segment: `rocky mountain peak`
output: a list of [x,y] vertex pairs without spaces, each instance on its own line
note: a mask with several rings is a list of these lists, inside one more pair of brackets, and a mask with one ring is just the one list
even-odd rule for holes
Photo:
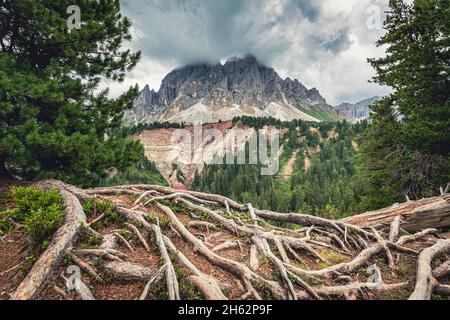
[[255,56],[249,54],[242,58],[231,58],[223,64],[196,64],[173,70],[162,80],[161,89],[157,93],[146,86],[136,100],[134,108],[126,112],[125,121],[132,124],[159,121],[190,122],[194,116],[195,120],[203,121],[228,120],[235,116],[249,115],[256,116],[271,116],[284,120],[301,119],[313,121],[321,120],[313,117],[310,109],[323,107],[328,113],[331,108],[316,88],[309,90],[299,81],[288,78],[283,80],[274,69],[265,66],[259,62]]
[[369,116],[371,111],[370,106],[380,100],[383,97],[376,96],[371,98],[360,101],[356,103],[343,103],[336,107],[337,110],[345,115],[345,117],[351,121],[356,122],[360,120],[367,119]]

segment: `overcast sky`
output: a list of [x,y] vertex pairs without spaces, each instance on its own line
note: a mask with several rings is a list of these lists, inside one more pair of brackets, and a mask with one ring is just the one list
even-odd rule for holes
[[122,12],[133,21],[133,41],[126,46],[142,51],[142,59],[134,71],[127,75],[127,80],[121,84],[109,84],[113,95],[118,95],[131,85],[138,83],[141,88],[148,83],[152,89],[158,90],[163,77],[173,69],[190,63],[223,61],[232,56],[243,56],[248,53],[252,53],[264,64],[274,68],[283,77],[297,78],[308,88],[316,87],[330,104],[336,105],[342,102],[354,102],[377,95],[385,95],[389,90],[368,82],[374,74],[366,58],[383,56],[385,48],[377,48],[375,42],[384,32],[380,29],[368,28],[367,22],[374,26],[374,5],[380,8],[383,18],[388,0],[169,0],[122,0]]

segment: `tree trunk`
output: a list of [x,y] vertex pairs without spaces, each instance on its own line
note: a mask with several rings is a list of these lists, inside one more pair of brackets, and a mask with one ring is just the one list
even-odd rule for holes
[[0,179],[4,179],[4,178],[9,179],[13,178],[12,177],[10,173],[8,171],[6,167],[6,160],[4,156],[0,155]]
[[390,225],[395,218],[401,216],[401,221],[400,228],[409,232],[414,232],[430,228],[442,228],[450,226],[450,195],[446,194],[439,197],[429,198],[416,201],[411,201],[401,204],[396,204],[390,207],[357,215],[341,220],[343,222],[364,227],[371,227],[378,228]]

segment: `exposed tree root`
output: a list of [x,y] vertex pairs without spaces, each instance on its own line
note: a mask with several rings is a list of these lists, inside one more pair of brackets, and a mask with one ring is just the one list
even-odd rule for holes
[[235,241],[227,241],[213,248],[212,251],[217,253],[218,252],[231,249],[240,249],[241,247],[239,240]]
[[85,261],[75,255],[72,256],[72,261],[84,271],[90,275],[93,279],[99,282],[102,282],[102,278],[101,277],[95,269]]
[[413,235],[402,236],[397,242],[397,244],[402,245],[407,243],[410,242],[416,241],[425,237],[432,234],[436,234],[438,230],[434,229],[426,229]]
[[[279,213],[257,209],[250,204],[241,204],[226,197],[198,192],[175,190],[166,187],[141,185],[82,190],[58,181],[48,181],[38,184],[42,188],[58,187],[65,201],[65,223],[55,235],[49,248],[38,260],[11,298],[16,299],[31,299],[39,296],[57,270],[67,252],[72,252],[71,261],[93,281],[84,282],[69,275],[61,274],[68,292],[75,292],[80,299],[89,300],[103,290],[90,290],[98,285],[109,286],[106,280],[131,283],[147,283],[134,297],[145,301],[151,290],[164,279],[168,298],[175,300],[182,296],[180,285],[186,280],[196,287],[206,299],[216,300],[235,299],[317,299],[336,298],[353,299],[379,297],[397,289],[408,290],[412,281],[392,280],[392,271],[389,284],[383,282],[382,271],[386,270],[385,264],[393,269],[417,260],[417,271],[415,287],[409,299],[430,299],[432,293],[449,296],[450,289],[446,282],[450,273],[448,260],[432,269],[432,260],[449,252],[450,240],[438,240],[441,236],[436,229],[424,229],[414,234],[400,235],[419,226],[431,224],[433,210],[437,213],[438,227],[446,220],[450,200],[448,195],[400,204],[381,210],[338,221],[303,214]],[[117,230],[117,225],[104,227],[104,223],[98,224],[106,215],[100,215],[88,225],[80,202],[99,197],[116,203],[116,212],[126,220],[119,223],[127,229]],[[100,244],[89,249],[75,241],[81,227],[90,235],[101,238]],[[71,298],[64,289],[52,283],[50,289],[65,300]],[[361,281],[360,270],[367,267],[371,275],[366,283]],[[186,276],[182,279],[177,273],[175,267],[181,267]],[[69,274],[75,266],[66,265]]]
[[136,235],[143,245],[148,252],[150,252],[151,251],[149,246],[143,235],[142,235],[137,227],[132,224],[128,223],[125,223],[125,225],[131,229]]
[[434,292],[437,294],[441,295],[450,296],[450,285],[443,285],[439,284],[434,288]]
[[83,256],[95,256],[104,258],[108,260],[122,262],[124,258],[125,260],[127,257],[127,255],[117,250],[113,249],[79,249],[74,251],[76,255]]
[[139,265],[127,262],[106,262],[102,267],[105,271],[116,279],[122,281],[148,280],[155,276],[157,270],[149,268],[143,267]]
[[439,280],[440,279],[450,276],[450,260],[448,261],[446,261],[437,267],[433,272],[433,277]]
[[34,264],[32,268],[26,277],[21,283],[18,288],[11,296],[11,300],[25,300],[34,299],[44,287],[75,240],[81,227],[86,224],[86,217],[82,207],[77,197],[63,188],[50,182],[44,182],[37,185],[38,187],[47,188],[58,187],[64,200],[65,214],[65,219],[64,224],[56,233],[53,238],[52,242],[49,247],[39,258]]
[[369,283],[361,283],[357,282],[351,284],[342,286],[322,287],[316,289],[317,293],[321,295],[332,296],[342,296],[348,299],[356,292],[359,292],[365,290],[374,292],[391,291],[406,288],[409,284],[408,282],[404,282],[395,284],[384,284],[377,285]]
[[188,259],[178,250],[168,237],[164,236],[164,241],[166,245],[176,256],[179,262],[184,266],[192,273],[190,278],[197,286],[201,290],[207,300],[227,300],[226,296],[223,294],[218,281],[214,278],[202,272]]
[[433,259],[445,253],[450,252],[450,240],[439,240],[434,246],[427,248],[420,253],[418,260],[418,265],[416,277],[416,283],[415,288],[413,292],[409,298],[409,300],[429,300],[434,289],[438,284],[432,273],[431,263]]
[[156,241],[156,244],[163,259],[165,264],[165,273],[166,283],[170,300],[180,300],[180,296],[178,282],[174,268],[170,258],[165,244],[163,238],[160,227],[156,225],[152,225],[152,229],[153,229]]
[[243,264],[220,256],[216,254],[212,251],[201,241],[189,232],[185,227],[178,219],[171,209],[160,204],[157,204],[158,208],[162,210],[169,218],[176,227],[182,236],[195,247],[198,252],[214,265],[222,268],[240,277],[246,289],[254,294],[256,299],[261,298],[253,286],[251,282],[259,282],[266,286],[277,296],[284,297],[284,291],[277,282],[267,280],[256,274]]
[[139,299],[140,300],[144,300],[147,298],[150,288],[155,285],[164,278],[165,270],[167,266],[165,265],[159,269],[156,273],[148,282],[144,288],[144,289]]
[[[61,276],[65,282],[67,289],[70,291],[74,290],[81,300],[95,300],[95,298],[92,293],[88,286],[80,279],[82,278],[77,277],[73,279],[68,279],[63,272]],[[72,271],[76,272],[75,270]]]

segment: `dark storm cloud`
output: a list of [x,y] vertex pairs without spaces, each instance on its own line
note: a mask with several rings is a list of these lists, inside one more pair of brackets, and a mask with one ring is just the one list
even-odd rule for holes
[[302,0],[292,0],[293,4],[297,6],[310,21],[316,21],[319,16],[320,12],[320,7],[317,5],[318,1]]
[[[254,54],[263,63],[278,70],[280,75],[298,79],[310,87],[317,87],[333,103],[348,97],[352,99],[369,94],[383,94],[367,84],[372,75],[372,71],[366,60],[377,50],[374,43],[381,33],[377,30],[369,31],[366,26],[367,8],[372,5],[385,6],[386,0],[193,0],[121,0],[124,15],[128,16],[133,22],[134,38],[131,47],[142,51],[143,61],[136,72],[131,76],[133,80],[139,79],[139,85],[145,85],[145,74],[150,74],[149,66],[153,66],[158,71],[193,63],[205,62],[216,63],[220,60],[235,56],[241,57],[248,53]],[[151,73],[150,77],[154,88],[155,78],[162,77]]]
[[348,34],[348,31],[341,31],[338,36],[331,40],[325,43],[325,48],[335,54],[338,54],[343,51],[347,50],[350,46],[350,42]]
[[[139,46],[145,54],[157,59],[170,60],[182,64],[204,61],[214,62],[223,57],[234,55],[241,56],[247,53],[255,53],[261,59],[269,63],[278,55],[290,47],[292,41],[283,34],[282,25],[285,21],[283,15],[271,11],[275,2],[256,0],[163,0],[135,0],[131,1],[122,1],[125,14],[131,18],[136,26],[144,35],[139,42]],[[283,4],[281,8],[285,9],[287,5],[297,4],[297,0],[293,0]]]

